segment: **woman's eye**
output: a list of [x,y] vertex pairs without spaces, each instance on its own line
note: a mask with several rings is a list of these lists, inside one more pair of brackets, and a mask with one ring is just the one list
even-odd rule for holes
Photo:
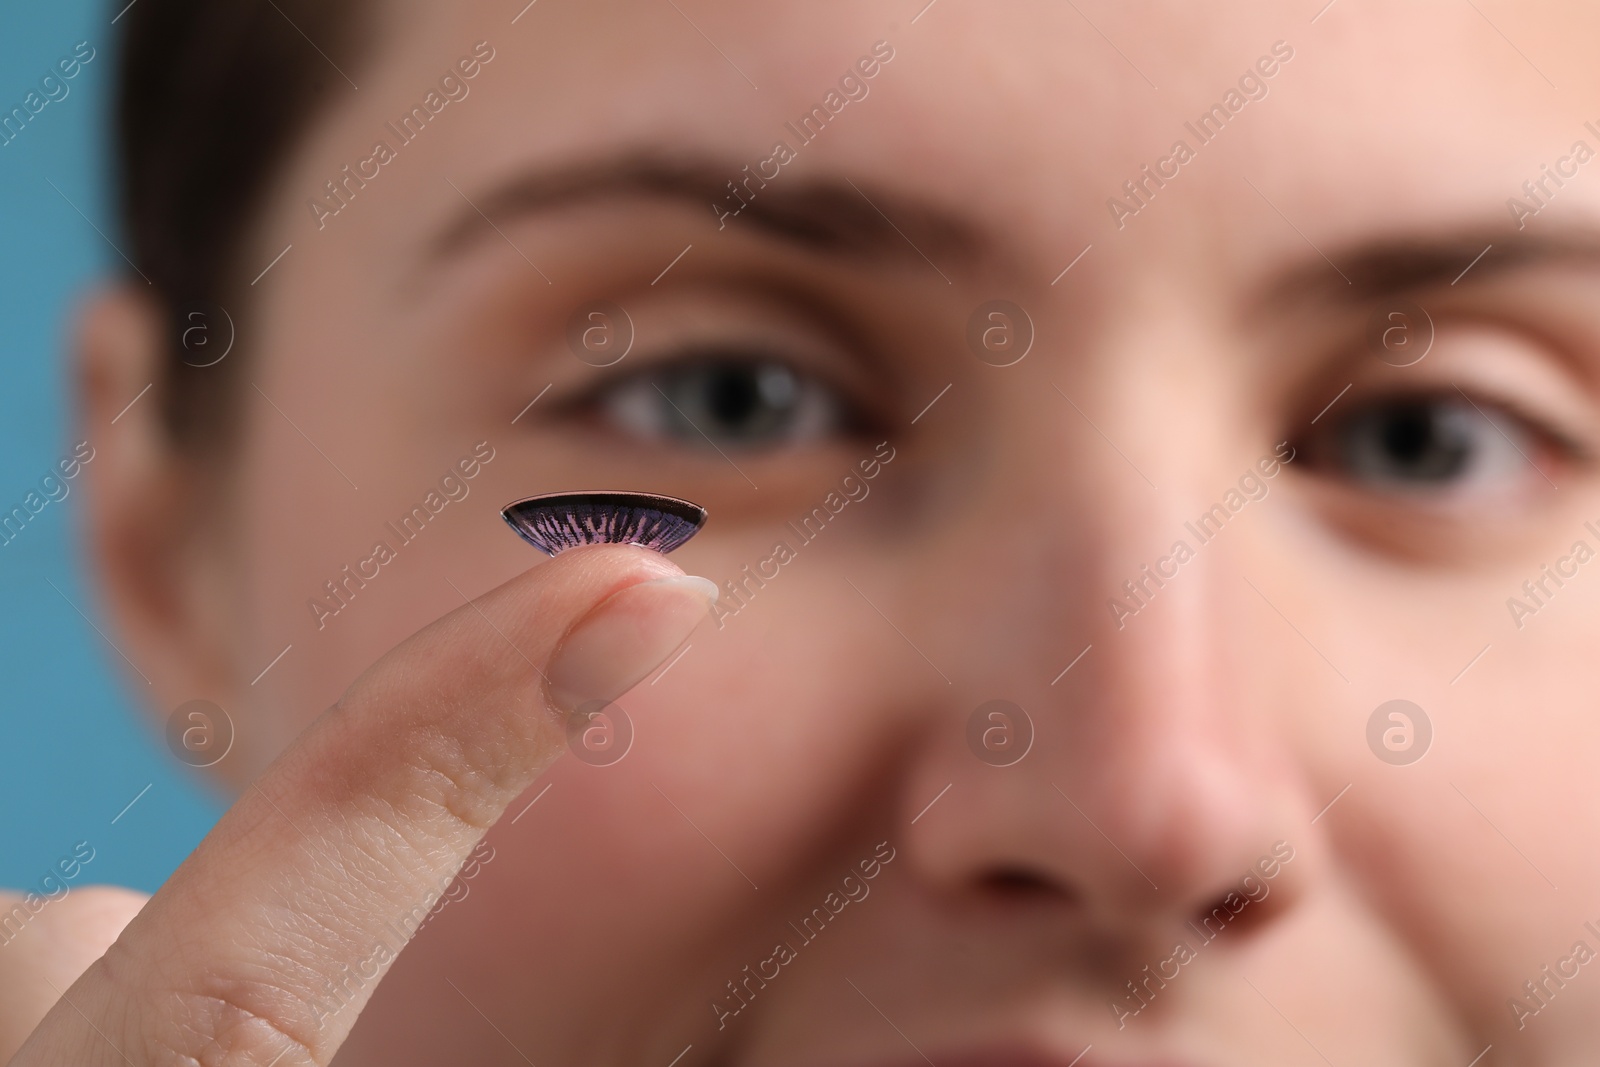
[[646,441],[664,441],[724,449],[759,449],[798,444],[824,437],[844,428],[846,407],[830,387],[778,360],[715,356],[677,362],[640,372],[602,393],[597,402],[603,419],[613,428]]
[[1360,407],[1332,426],[1329,438],[1315,445],[1311,452],[1318,465],[1332,467],[1339,477],[1376,490],[1392,492],[1512,491],[1528,479],[1542,481],[1542,472],[1535,464],[1549,448],[1523,420],[1503,410],[1486,409],[1459,395],[1395,397]]

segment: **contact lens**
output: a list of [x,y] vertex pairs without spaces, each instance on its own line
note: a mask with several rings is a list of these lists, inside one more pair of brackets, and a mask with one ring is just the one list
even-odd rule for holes
[[540,495],[513,502],[502,509],[503,518],[521,538],[552,557],[565,549],[592,544],[635,544],[667,554],[687,542],[703,525],[708,514],[704,508],[683,499],[643,493],[619,491],[590,491]]

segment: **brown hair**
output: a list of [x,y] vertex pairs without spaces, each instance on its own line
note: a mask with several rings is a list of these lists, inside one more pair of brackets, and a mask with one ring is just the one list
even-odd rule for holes
[[168,351],[157,390],[168,430],[180,444],[215,443],[227,426],[239,372],[238,351],[212,367],[186,365],[181,344],[184,308],[198,301],[224,306],[242,333],[250,266],[239,262],[273,179],[299,137],[334,96],[355,91],[338,68],[350,73],[363,4],[353,0],[139,0],[120,15],[122,36],[115,109],[116,179],[129,256],[151,283],[167,325]]

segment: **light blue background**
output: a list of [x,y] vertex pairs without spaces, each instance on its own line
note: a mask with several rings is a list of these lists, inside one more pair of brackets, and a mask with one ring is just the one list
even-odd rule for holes
[[[170,754],[138,704],[122,660],[49,582],[101,627],[96,594],[79,562],[79,496],[76,492],[48,505],[11,544],[0,547],[0,746],[0,886],[27,889],[80,840],[90,841],[97,853],[74,884],[113,883],[153,891],[196,844],[220,813],[220,806]],[[10,510],[77,438],[72,436],[64,346],[74,294],[123,262],[94,227],[126,248],[115,226],[107,177],[109,108],[117,27],[110,22],[126,0],[109,7],[80,0],[53,0],[39,4],[8,4],[0,16],[0,112],[9,112],[78,41],[89,40],[98,53],[76,78],[66,99],[48,104],[0,154],[0,511]],[[126,812],[117,816],[148,784],[150,789]]]

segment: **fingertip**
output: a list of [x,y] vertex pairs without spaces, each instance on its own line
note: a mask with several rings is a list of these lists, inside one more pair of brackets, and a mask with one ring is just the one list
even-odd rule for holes
[[573,569],[574,573],[591,577],[614,576],[619,583],[604,595],[609,595],[627,584],[664,577],[674,577],[686,574],[683,569],[662,553],[642,546],[629,544],[597,544],[582,546],[564,551],[539,566],[535,570],[560,567]]
[[611,701],[654,672],[709,614],[718,594],[716,584],[705,578],[680,572],[626,585],[604,599],[574,624],[553,654],[547,672],[547,697],[558,710],[570,713],[591,700]]

